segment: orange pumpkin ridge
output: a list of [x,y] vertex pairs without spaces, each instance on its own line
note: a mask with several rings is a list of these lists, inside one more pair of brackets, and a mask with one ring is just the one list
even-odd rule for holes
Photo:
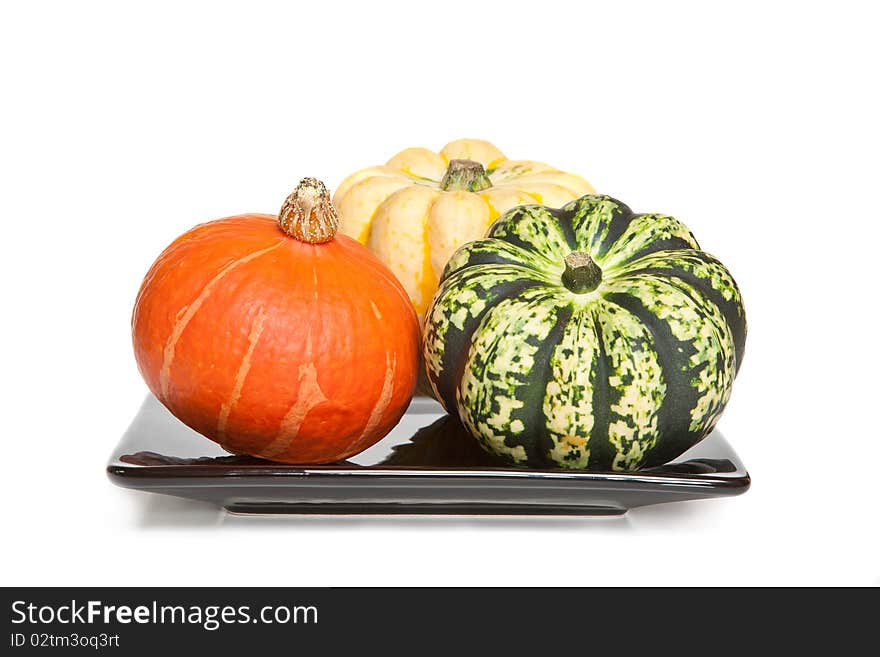
[[391,272],[364,246],[335,232],[337,221],[325,187],[313,179],[304,179],[285,203],[279,217],[252,214],[229,217],[197,226],[171,243],[150,268],[138,293],[132,319],[133,341],[138,366],[149,388],[176,417],[229,451],[294,463],[325,463],[345,458],[375,443],[398,422],[413,395],[418,367],[419,330],[417,317],[406,292]]

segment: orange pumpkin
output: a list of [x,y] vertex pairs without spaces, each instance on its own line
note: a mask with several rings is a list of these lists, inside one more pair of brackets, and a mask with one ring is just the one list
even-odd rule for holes
[[174,241],[159,257],[145,277],[135,304],[132,322],[134,348],[138,366],[149,388],[177,418],[230,451],[291,463],[324,463],[343,459],[375,443],[397,423],[411,399],[418,369],[419,325],[409,297],[392,273],[364,245],[336,232],[338,219],[323,183],[307,177],[287,199],[278,217],[252,213],[200,224]]

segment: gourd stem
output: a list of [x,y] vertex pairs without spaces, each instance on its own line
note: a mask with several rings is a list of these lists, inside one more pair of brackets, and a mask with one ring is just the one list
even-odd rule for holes
[[441,189],[445,191],[454,191],[463,190],[473,192],[481,191],[492,186],[491,182],[483,166],[478,162],[466,159],[451,159],[448,168],[440,184]]
[[566,288],[575,293],[580,294],[590,292],[596,289],[602,280],[602,271],[589,255],[585,252],[575,251],[565,257],[565,270],[562,275],[562,281]]
[[286,199],[278,216],[278,223],[281,230],[286,234],[301,241],[313,244],[319,244],[332,240],[337,232],[339,221],[338,215],[332,203],[326,185],[314,178],[308,177],[302,179],[295,189]]

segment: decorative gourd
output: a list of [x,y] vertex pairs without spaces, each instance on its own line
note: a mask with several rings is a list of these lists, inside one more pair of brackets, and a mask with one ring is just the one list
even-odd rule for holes
[[319,463],[336,461],[363,450],[384,436],[398,421],[411,399],[419,365],[419,325],[407,295],[394,276],[369,250],[346,236],[335,235],[338,219],[323,183],[306,177],[286,201],[279,216],[249,214],[222,219],[197,226],[173,242],[159,257],[145,277],[136,301],[132,320],[134,348],[138,366],[151,391],[177,418],[230,451],[290,463]]
[[412,300],[421,321],[438,284],[439,276],[452,253],[464,243],[484,236],[487,229],[500,214],[517,205],[536,202],[556,207],[594,191],[590,184],[578,176],[560,171],[540,162],[508,160],[493,144],[480,140],[462,139],[447,144],[438,154],[424,148],[407,148],[391,158],[386,165],[363,169],[344,180],[334,194],[334,202],[340,213],[342,232],[367,245],[397,275]]
[[672,217],[654,214],[634,215],[626,205],[606,196],[590,195],[555,210],[535,205],[516,208],[497,220],[485,238],[464,246],[452,256],[426,319],[423,354],[430,384],[448,412],[455,414],[487,450],[518,464],[609,470],[628,470],[665,463],[683,452],[712,431],[729,397],[732,383],[742,359],[747,325],[739,291],[727,268],[701,250],[688,228]]

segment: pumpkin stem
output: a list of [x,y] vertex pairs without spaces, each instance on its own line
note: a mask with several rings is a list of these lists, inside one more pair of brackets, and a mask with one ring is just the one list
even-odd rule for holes
[[448,168],[440,184],[441,189],[445,191],[454,191],[463,190],[474,192],[486,189],[492,186],[491,182],[483,166],[478,162],[466,159],[451,159]]
[[315,178],[308,177],[302,179],[285,201],[278,216],[279,226],[284,233],[301,241],[313,244],[319,244],[332,240],[337,232],[339,220],[337,212],[331,201],[326,186]]
[[566,288],[575,293],[581,294],[593,291],[597,288],[602,279],[602,271],[589,255],[585,252],[575,251],[565,257],[565,270],[562,275],[562,281]]

